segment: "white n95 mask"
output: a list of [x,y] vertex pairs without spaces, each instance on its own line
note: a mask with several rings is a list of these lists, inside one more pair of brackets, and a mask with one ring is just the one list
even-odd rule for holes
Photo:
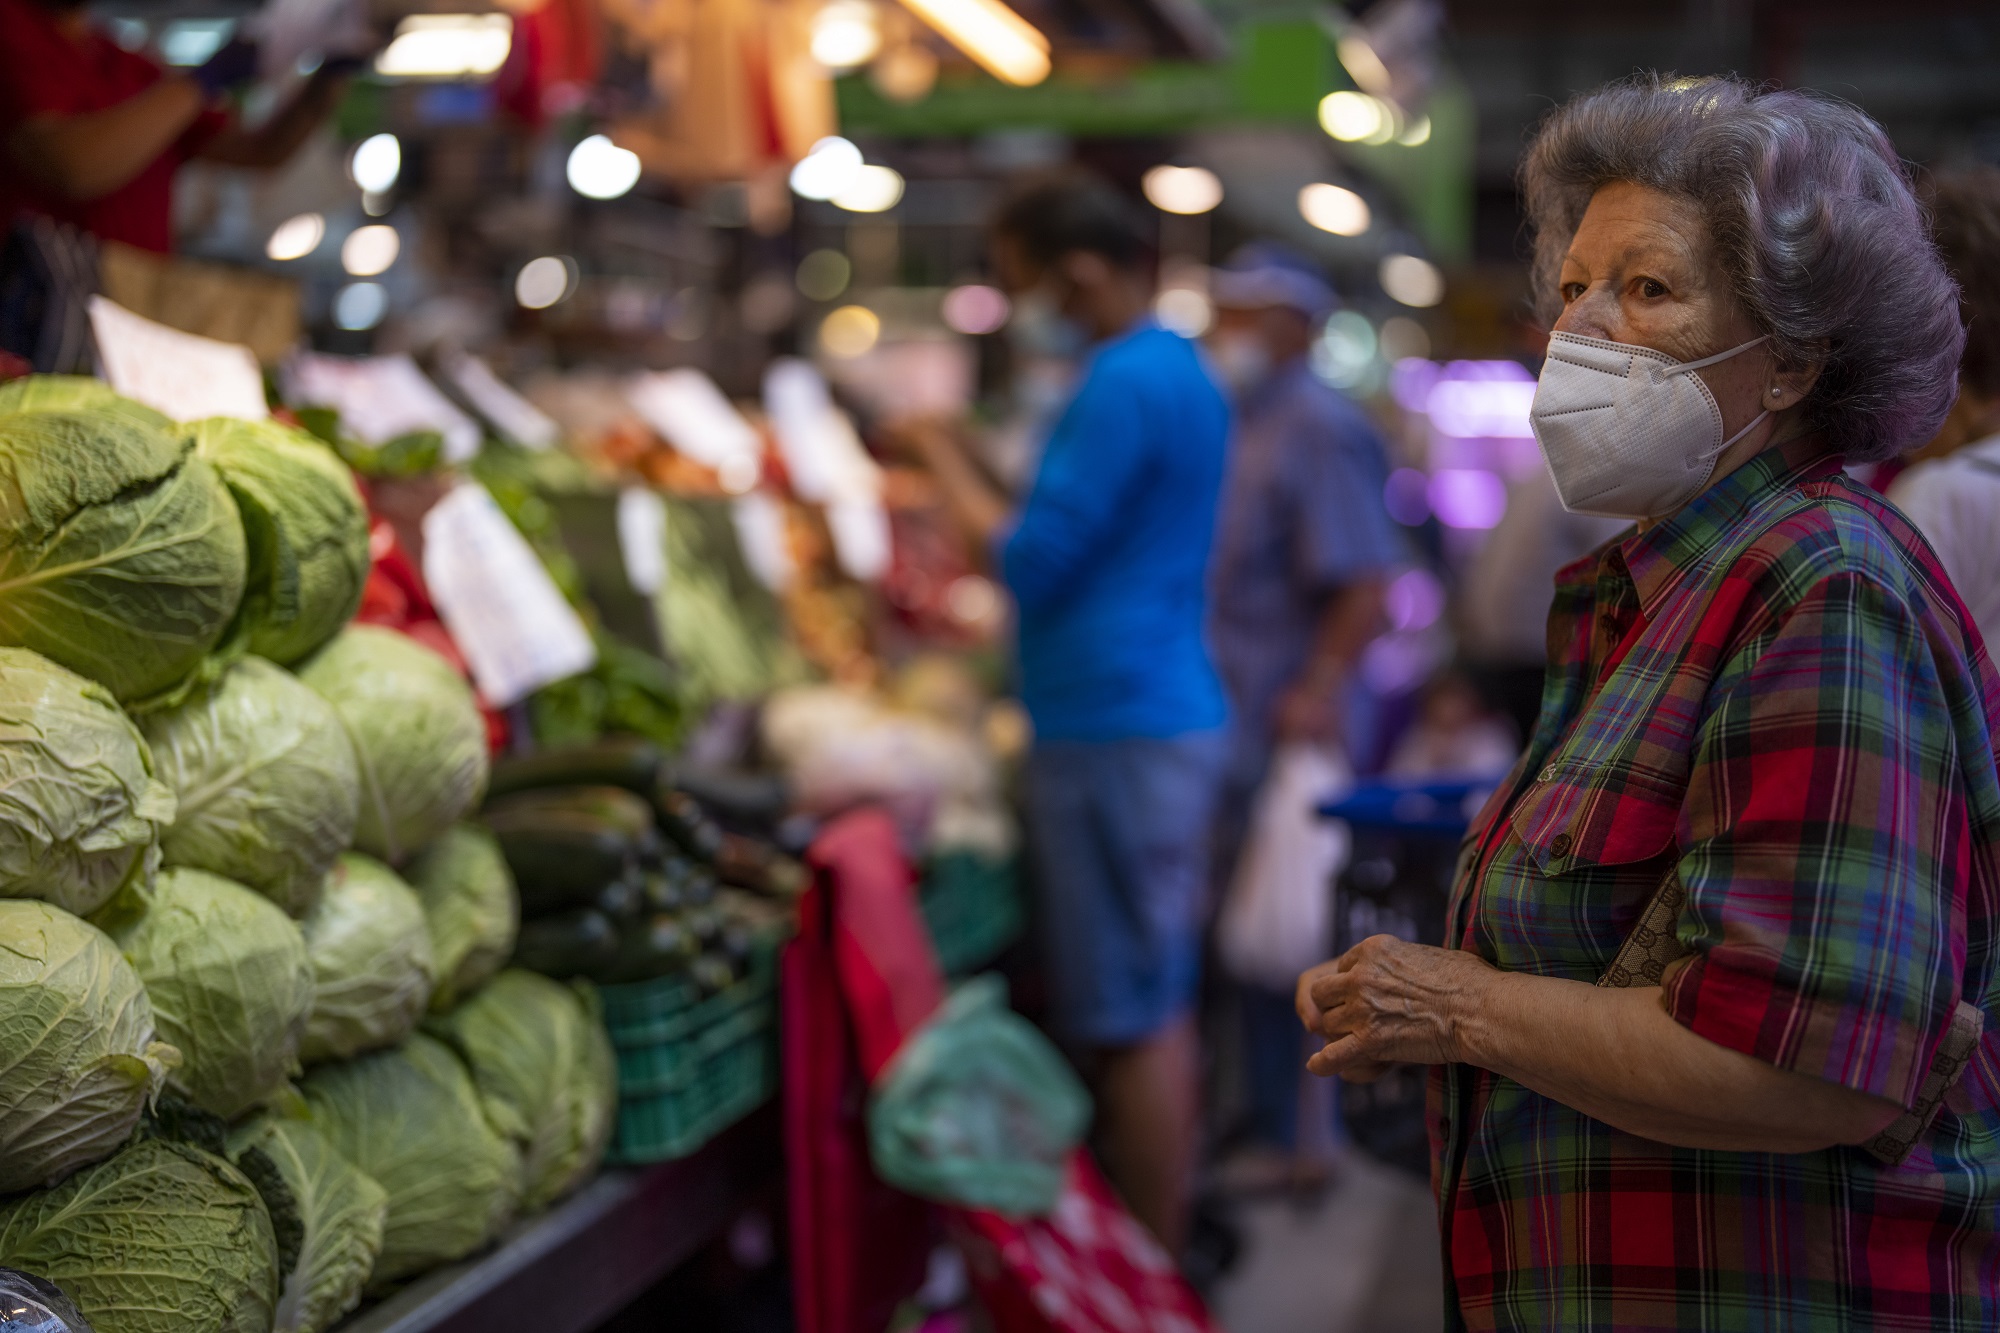
[[1704,490],[1721,454],[1770,415],[1767,409],[1726,440],[1721,411],[1710,389],[1693,371],[1729,359],[1765,340],[1763,336],[1708,358],[1685,363],[1650,348],[1559,332],[1552,334],[1530,413],[1531,425],[1563,506],[1571,512],[1634,519],[1657,518],[1675,511]]

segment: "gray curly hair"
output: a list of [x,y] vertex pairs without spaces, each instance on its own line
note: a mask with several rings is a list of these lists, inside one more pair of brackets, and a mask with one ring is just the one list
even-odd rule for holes
[[1858,108],[1819,94],[1766,88],[1731,78],[1685,79],[1646,73],[1579,96],[1552,112],[1539,127],[1519,173],[1534,244],[1534,287],[1540,313],[1551,322],[1561,309],[1556,275],[1593,192],[1612,181],[1634,182],[1691,201],[1709,222],[1718,255],[1738,300],[1787,366],[1821,365],[1821,374],[1803,406],[1808,418],[1852,461],[1885,460],[1934,437],[1953,401],[1963,340],[1957,288],[1936,251],[1908,173],[1882,129]]

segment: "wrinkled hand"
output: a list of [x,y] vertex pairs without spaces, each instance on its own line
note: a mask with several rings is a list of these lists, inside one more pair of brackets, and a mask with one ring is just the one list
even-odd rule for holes
[[1304,973],[1297,984],[1296,1007],[1305,1028],[1329,1043],[1308,1061],[1307,1070],[1321,1076],[1339,1075],[1350,1082],[1373,1082],[1393,1063],[1446,1064],[1464,1059],[1459,1027],[1462,1016],[1474,1011],[1483,985],[1498,973],[1477,955],[1407,942],[1392,936],[1378,935],[1366,939],[1339,958]]

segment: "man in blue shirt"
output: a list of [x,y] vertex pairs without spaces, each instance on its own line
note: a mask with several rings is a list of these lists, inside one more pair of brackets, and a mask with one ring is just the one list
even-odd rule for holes
[[1136,1215],[1176,1254],[1183,1247],[1198,1137],[1198,1053],[1194,1024],[1210,822],[1225,742],[1226,703],[1205,646],[1206,572],[1226,462],[1229,410],[1193,345],[1151,321],[1150,247],[1121,197],[1094,179],[1064,178],[1029,188],[1004,206],[993,231],[994,266],[1021,303],[1016,318],[1054,320],[1087,347],[1079,388],[1050,435],[1026,504],[1016,516],[946,431],[916,431],[916,442],[964,526],[990,549],[1017,605],[1021,693],[1036,727],[1027,801],[1054,1024],[1082,1056],[1096,1086],[1105,1167]]

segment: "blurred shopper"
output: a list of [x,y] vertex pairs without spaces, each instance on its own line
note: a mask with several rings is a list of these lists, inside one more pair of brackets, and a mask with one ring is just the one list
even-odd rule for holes
[[1926,536],[1981,629],[1989,652],[2000,652],[2000,169],[1988,167],[1938,177],[1933,200],[1934,232],[1945,261],[1960,283],[1961,311],[1968,331],[1959,373],[1959,394],[1938,435],[1890,487],[1888,495]]
[[1001,278],[1019,298],[1016,317],[1045,323],[1050,336],[1086,354],[1079,387],[1047,441],[1027,503],[1017,516],[948,430],[917,428],[909,432],[967,530],[990,549],[1017,604],[1021,690],[1036,729],[1027,800],[1055,1028],[1084,1054],[1096,1088],[1106,1169],[1136,1214],[1176,1254],[1184,1243],[1197,1130],[1198,1054],[1194,1023],[1209,827],[1222,754],[1227,706],[1204,644],[1204,582],[1225,462],[1229,410],[1192,344],[1151,321],[1151,256],[1139,226],[1118,194],[1090,178],[1063,178],[1030,187],[1005,204],[994,227],[994,262]]
[[1329,1043],[1310,1067],[1366,1081],[1392,1062],[1433,1063],[1432,1130],[1452,1328],[1990,1329],[2000,1325],[2000,932],[2000,795],[1991,736],[2000,719],[2000,680],[1929,548],[1896,510],[1843,474],[1842,462],[1884,459],[1930,438],[1948,415],[1964,337],[1955,293],[1894,148],[1878,126],[1847,103],[1728,80],[1642,77],[1576,98],[1545,121],[1522,169],[1541,294],[1555,326],[1532,417],[1555,483],[1569,507],[1639,519],[1634,533],[1562,572],[1548,634],[1556,659],[1529,751],[1473,824],[1440,949],[1377,936],[1300,979],[1300,1016]]
[[[1238,868],[1254,802],[1281,743],[1339,748],[1355,722],[1367,726],[1366,701],[1359,697],[1353,669],[1381,621],[1386,575],[1405,555],[1383,498],[1388,469],[1381,435],[1359,406],[1312,374],[1308,356],[1317,328],[1336,303],[1334,291],[1313,262],[1280,246],[1260,242],[1240,249],[1212,281],[1217,321],[1210,345],[1213,362],[1236,398],[1238,418],[1212,570],[1211,645],[1232,706],[1231,748],[1218,810],[1215,851],[1217,888],[1224,892]],[[1289,984],[1242,978],[1248,1128],[1254,1144],[1288,1153],[1296,1145],[1301,1055]]]

